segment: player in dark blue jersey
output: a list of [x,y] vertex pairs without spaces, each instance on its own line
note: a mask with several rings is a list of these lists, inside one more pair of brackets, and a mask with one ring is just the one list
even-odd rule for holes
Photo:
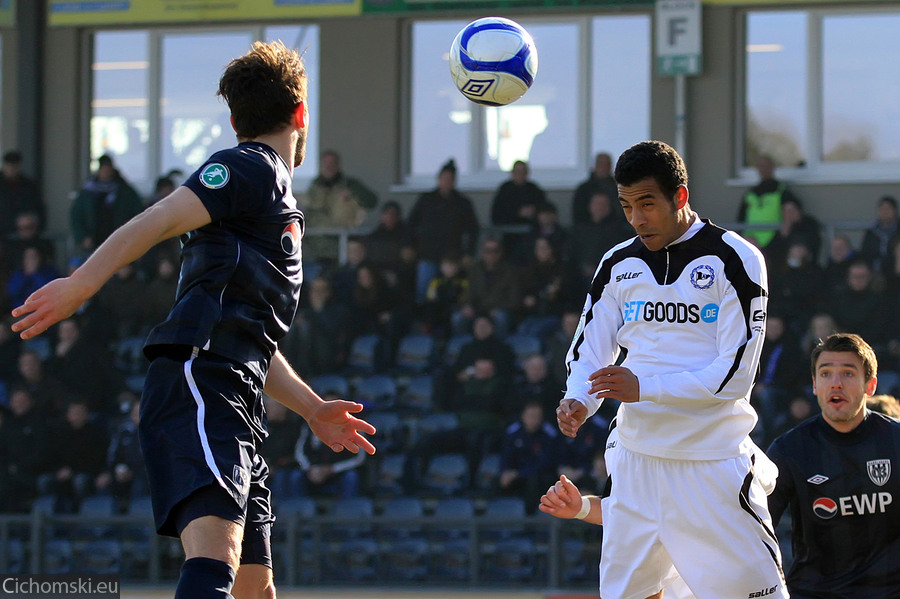
[[790,507],[794,561],[786,579],[792,599],[883,599],[900,597],[900,568],[896,565],[900,551],[900,479],[892,470],[893,461],[900,458],[900,421],[866,409],[866,399],[876,390],[877,362],[873,350],[861,337],[851,334],[834,334],[819,344],[812,352],[813,387],[822,413],[807,420],[775,440],[767,453],[780,469],[776,486],[769,498],[770,510],[775,521]]
[[239,145],[214,154],[183,186],[118,229],[68,278],[57,279],[34,293],[12,314],[19,319],[12,327],[24,339],[32,338],[71,314],[125,264],[131,263],[160,241],[184,234],[182,264],[176,301],[166,320],[150,333],[144,349],[151,363],[142,397],[140,435],[159,533],[181,537],[186,556],[175,597],[181,599],[274,597],[269,530],[274,519],[265,482],[269,470],[258,451],[266,435],[263,392],[304,417],[313,432],[335,451],[376,451],[361,433],[374,434],[374,428],[351,415],[363,407],[351,402],[322,400],[296,375],[276,347],[292,321],[297,305],[302,277],[300,243],[304,221],[291,192],[291,173],[304,158],[307,120],[307,77],[300,55],[279,43],[256,43],[249,53],[230,62],[220,80],[218,93],[228,102]]

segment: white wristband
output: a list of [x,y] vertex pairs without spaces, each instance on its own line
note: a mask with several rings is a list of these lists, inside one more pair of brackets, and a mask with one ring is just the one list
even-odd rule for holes
[[588,515],[591,510],[591,504],[590,500],[588,496],[582,496],[582,506],[580,510],[574,517],[576,519],[582,520]]

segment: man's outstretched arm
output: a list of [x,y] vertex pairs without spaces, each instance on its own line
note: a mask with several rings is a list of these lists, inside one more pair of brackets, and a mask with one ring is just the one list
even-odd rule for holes
[[210,214],[198,197],[188,187],[180,187],[166,198],[134,217],[115,231],[72,275],[52,281],[29,296],[23,305],[15,308],[12,313],[15,318],[24,317],[13,324],[12,329],[25,340],[41,334],[54,324],[69,317],[88,299],[93,296],[116,271],[139,258],[151,248],[162,241],[199,228],[211,222]]

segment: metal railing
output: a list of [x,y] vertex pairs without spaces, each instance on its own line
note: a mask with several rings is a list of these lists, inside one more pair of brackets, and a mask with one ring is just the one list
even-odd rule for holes
[[[384,586],[434,586],[469,588],[486,586],[596,589],[601,528],[576,521],[563,521],[541,514],[517,518],[499,519],[483,517],[449,519],[444,517],[347,519],[328,516],[305,518],[292,514],[279,518],[273,530],[272,542],[277,582],[289,586],[338,586],[375,583]],[[176,581],[183,556],[179,541],[158,536],[146,516],[89,517],[77,515],[53,515],[37,512],[27,515],[0,515],[0,572],[30,574],[94,574],[115,573],[133,584],[158,584]]]

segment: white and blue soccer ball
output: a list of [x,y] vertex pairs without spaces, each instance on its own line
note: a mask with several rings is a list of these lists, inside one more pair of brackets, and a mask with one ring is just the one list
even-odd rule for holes
[[515,101],[527,92],[534,80],[538,66],[538,54],[531,35],[518,23],[502,17],[485,17],[477,20],[467,25],[458,33],[451,46],[449,57],[449,66],[454,83],[462,94],[471,101],[487,106],[501,106]]

